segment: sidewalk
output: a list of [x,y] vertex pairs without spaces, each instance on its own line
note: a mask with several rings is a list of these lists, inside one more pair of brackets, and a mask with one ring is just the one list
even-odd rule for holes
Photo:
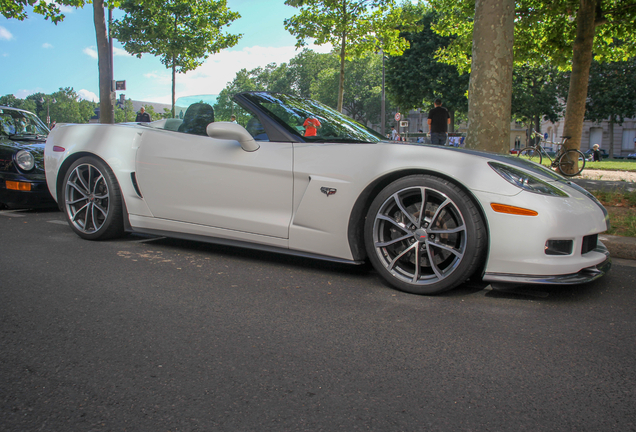
[[623,259],[636,260],[636,238],[632,237],[614,236],[603,234],[599,235],[599,239],[608,249],[612,258],[619,258]]
[[[599,239],[609,250],[612,258],[619,258],[623,259],[636,260],[636,238],[632,237],[615,236],[600,234]],[[575,183],[589,191],[600,191],[625,190],[629,191],[636,190],[636,185],[632,182],[582,179],[571,179]]]

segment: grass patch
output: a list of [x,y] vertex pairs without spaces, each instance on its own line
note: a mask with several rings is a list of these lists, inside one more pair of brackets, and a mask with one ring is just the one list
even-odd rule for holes
[[611,170],[612,171],[631,171],[636,172],[636,160],[604,160],[596,162],[588,161],[586,162],[585,169]]
[[[628,160],[624,159],[622,160],[606,160],[594,162],[592,161],[586,161],[584,170],[591,169],[596,170],[619,171],[627,171],[636,172],[636,160]],[[549,168],[551,167],[551,162],[549,158],[544,155],[541,164]]]
[[593,194],[602,203],[609,213],[610,225],[610,229],[606,234],[630,237],[636,237],[636,192],[620,191],[594,191]]

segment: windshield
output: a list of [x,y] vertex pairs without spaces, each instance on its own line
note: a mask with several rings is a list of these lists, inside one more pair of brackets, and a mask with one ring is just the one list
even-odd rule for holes
[[11,138],[46,137],[50,131],[48,129],[39,118],[30,112],[7,108],[0,108],[0,134]]
[[261,108],[293,134],[301,136],[305,142],[355,142],[374,143],[383,140],[382,136],[361,124],[329,107],[318,102],[291,95],[261,92],[242,93],[242,95]]

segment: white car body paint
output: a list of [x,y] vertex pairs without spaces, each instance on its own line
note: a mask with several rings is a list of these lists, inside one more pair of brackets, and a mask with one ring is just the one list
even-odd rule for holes
[[[64,167],[82,155],[94,155],[105,162],[117,178],[125,206],[127,223],[133,231],[186,235],[203,240],[220,239],[289,250],[294,253],[352,262],[359,260],[352,247],[351,224],[362,223],[364,215],[355,214],[355,205],[376,182],[388,176],[398,177],[413,173],[433,175],[458,185],[473,198],[484,216],[488,247],[484,271],[487,280],[514,281],[529,277],[572,275],[605,262],[609,258],[600,248],[581,254],[582,237],[601,233],[607,229],[607,219],[602,207],[584,192],[562,180],[541,178],[569,195],[560,197],[528,192],[504,180],[489,164],[493,162],[517,164],[514,158],[440,147],[385,142],[371,143],[330,143],[250,141],[250,134],[238,125],[214,124],[220,137],[240,136],[244,146],[236,140],[192,135],[161,128],[168,123],[164,120],[148,124],[92,125],[59,125],[49,134],[45,154],[45,172],[51,194],[60,203],[59,190],[63,191]],[[574,252],[566,256],[545,255],[546,240],[573,240]],[[492,202],[536,211],[538,216],[521,216],[495,212],[491,207]],[[137,180],[138,194],[133,181],[133,175]]]

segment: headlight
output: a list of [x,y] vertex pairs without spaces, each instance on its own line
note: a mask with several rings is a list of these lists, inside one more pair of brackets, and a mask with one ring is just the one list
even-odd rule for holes
[[35,164],[35,160],[32,154],[25,150],[21,150],[16,153],[15,160],[19,168],[25,171],[29,171],[34,168]]
[[489,165],[501,176],[510,183],[524,190],[534,193],[545,195],[564,197],[569,197],[566,193],[554,186],[522,170],[520,170],[510,166],[494,162],[489,162]]

